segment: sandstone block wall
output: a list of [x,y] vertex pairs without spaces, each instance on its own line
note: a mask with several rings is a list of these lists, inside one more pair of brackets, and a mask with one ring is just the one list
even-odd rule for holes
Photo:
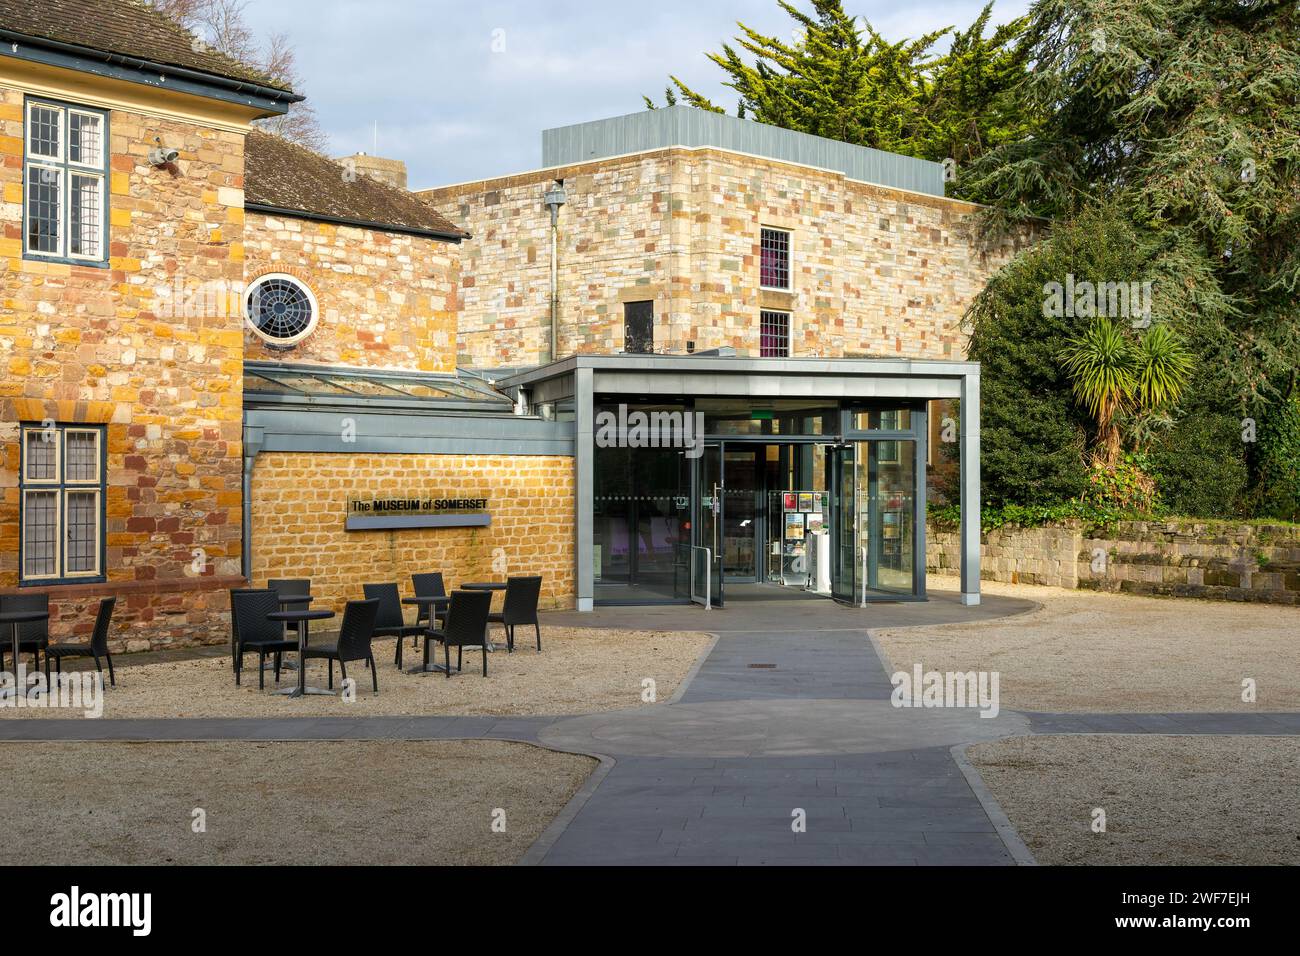
[[[449,590],[462,582],[502,579],[507,574],[542,574],[542,607],[565,608],[572,606],[574,559],[574,459],[549,456],[369,455],[262,453],[256,460],[253,476],[253,581],[259,587],[271,578],[310,577],[320,605],[341,611],[346,600],[361,599],[363,583],[397,582],[404,597],[411,595],[411,573],[440,570]],[[378,495],[451,495],[489,498],[490,527],[345,531],[346,499]]]
[[[1289,604],[1300,603],[1300,529],[1284,525],[1254,525],[1179,519],[1159,522],[1121,522],[1103,532],[1073,523],[1057,527],[999,529],[983,535],[981,576],[985,580],[1133,593]],[[960,566],[960,543],[956,532],[930,526],[927,541],[927,568],[938,573],[955,573]]]
[[[179,641],[228,639],[228,616],[212,596],[240,578],[242,318],[205,310],[176,316],[168,298],[177,274],[206,282],[238,284],[244,272],[243,134],[119,108],[110,112],[110,258],[107,269],[23,259],[23,93],[0,86],[0,382],[0,590],[13,590],[19,581],[19,422],[99,423],[107,425],[106,583],[52,587],[53,636],[84,633],[92,624],[91,606],[101,595],[118,594],[113,637],[118,649],[166,646]],[[145,158],[158,137],[181,152],[171,169],[152,167]]]
[[431,372],[452,372],[455,368],[458,246],[426,238],[287,217],[273,217],[250,211],[246,230],[247,282],[267,273],[289,273],[304,282],[315,294],[321,319],[311,334],[288,350],[275,349],[247,328],[244,333],[245,357],[254,360],[404,369]]
[[[656,350],[685,352],[690,341],[698,350],[730,345],[744,355],[759,355],[760,309],[791,311],[791,355],[963,358],[965,337],[958,324],[968,303],[984,282],[1018,247],[1014,241],[994,250],[979,249],[969,231],[976,208],[966,203],[854,182],[841,174],[717,150],[674,148],[421,192],[421,196],[474,235],[464,245],[461,277],[460,362],[480,367],[538,362],[549,349],[549,214],[541,195],[559,177],[570,198],[560,217],[561,355],[577,352],[617,352],[623,349],[623,302],[654,300]],[[760,290],[759,245],[763,225],[792,231],[792,290],[787,293]]]

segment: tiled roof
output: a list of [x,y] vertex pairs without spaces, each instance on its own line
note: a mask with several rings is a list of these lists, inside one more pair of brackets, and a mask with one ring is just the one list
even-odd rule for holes
[[468,236],[432,207],[409,192],[377,181],[361,173],[348,175],[344,166],[277,136],[253,129],[246,139],[245,166],[245,203],[250,206],[258,205],[300,212],[307,216],[346,221],[409,232],[426,233],[449,239],[460,239]]
[[24,35],[200,72],[229,80],[237,80],[288,92],[288,87],[253,68],[221,53],[195,45],[194,35],[141,0],[0,0],[0,28]]

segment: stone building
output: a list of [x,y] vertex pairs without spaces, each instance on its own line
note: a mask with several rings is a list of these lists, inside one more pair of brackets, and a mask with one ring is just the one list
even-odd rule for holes
[[[540,573],[544,606],[589,608],[601,601],[722,601],[762,586],[799,587],[844,601],[925,600],[924,521],[934,402],[961,399],[961,507],[978,515],[978,367],[962,361],[956,316],[1004,250],[980,252],[964,236],[972,209],[944,198],[938,166],[792,135],[742,149],[751,133],[674,110],[644,121],[652,140],[619,152],[609,121],[595,138],[547,134],[558,163],[532,174],[415,195],[351,162],[335,162],[256,130],[253,121],[285,112],[298,95],[206,47],[147,5],[129,0],[0,0],[0,177],[4,291],[0,320],[0,596],[48,594],[54,639],[88,630],[99,598],[116,596],[113,643],[131,649],[229,641],[229,589],[286,577],[311,577],[317,605],[339,609],[369,582],[397,581],[406,592],[412,572],[442,570],[448,584]],[[978,520],[961,531],[963,601],[978,603]],[[627,423],[647,410],[679,431],[645,447]],[[555,284],[551,282],[548,194],[556,213]]]
[[[47,593],[55,638],[88,629],[99,597],[116,595],[114,642],[133,648],[229,640],[228,589],[281,576],[310,576],[332,605],[359,596],[363,581],[400,579],[432,560],[481,578],[502,546],[549,552],[548,604],[569,602],[571,535],[537,533],[538,488],[563,488],[572,470],[568,458],[495,456],[467,463],[455,441],[441,443],[444,456],[376,456],[366,417],[390,398],[404,416],[454,394],[455,415],[514,416],[511,401],[484,385],[457,385],[455,363],[458,249],[463,233],[411,194],[250,127],[254,119],[283,113],[297,95],[203,45],[142,3],[4,2],[0,2],[0,135],[4,262],[0,341],[0,594]],[[487,492],[495,499],[511,498],[491,528],[344,535],[346,502],[370,493]],[[329,368],[346,379],[310,378],[326,394],[370,403],[332,416],[327,431],[339,435],[338,419],[361,416],[360,443],[315,455],[298,416],[286,452],[274,427],[245,427],[246,416],[266,418],[304,394],[292,370]],[[401,436],[385,452],[414,448]]]
[[551,359],[551,190],[561,190],[555,263],[559,355],[631,352],[687,353],[726,347],[753,357],[866,357],[956,360],[964,357],[963,311],[986,280],[1017,248],[1014,240],[991,250],[976,242],[971,229],[977,206],[944,197],[944,168],[938,164],[795,133],[681,106],[543,132],[543,169],[418,192],[472,235],[463,247],[458,352],[460,365],[486,368],[532,364]]

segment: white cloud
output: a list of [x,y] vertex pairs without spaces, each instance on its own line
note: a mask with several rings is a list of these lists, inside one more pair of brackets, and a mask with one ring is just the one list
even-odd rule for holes
[[[791,22],[774,0],[611,0],[595,3],[572,0],[488,0],[478,3],[402,0],[252,0],[246,11],[250,23],[261,32],[287,32],[293,39],[306,88],[338,155],[372,148],[374,122],[379,125],[378,152],[407,161],[412,186],[428,186],[526,170],[539,165],[541,129],[641,110],[643,94],[660,100],[670,72],[728,106],[735,97],[720,84],[721,72],[703,56],[736,34],[738,19],[768,34],[788,35]],[[951,0],[905,5],[877,0],[846,0],[846,10],[865,16],[888,37],[912,36],[952,23],[965,27],[979,12],[983,0]],[[1030,0],[998,0],[994,18],[997,22],[1024,12]]]

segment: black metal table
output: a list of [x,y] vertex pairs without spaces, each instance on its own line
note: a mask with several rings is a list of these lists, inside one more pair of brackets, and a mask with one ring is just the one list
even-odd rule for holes
[[309,687],[305,686],[305,662],[304,655],[310,621],[327,619],[336,616],[333,611],[324,609],[314,610],[305,607],[268,613],[267,618],[274,621],[287,622],[295,621],[300,623],[298,634],[298,679],[296,687],[277,690],[276,693],[296,698],[307,695],[322,695],[333,696],[334,692],[323,688]]
[[448,605],[452,599],[448,596],[418,596],[402,599],[403,604],[429,608],[429,628],[425,636],[425,644],[422,665],[406,669],[406,673],[447,673],[447,668],[436,663],[429,664],[429,642],[428,631],[432,631],[436,621],[436,608],[440,605]]
[[[465,590],[477,590],[498,592],[504,592],[507,588],[507,584],[503,582],[476,582],[472,583],[464,583],[459,586]],[[485,635],[485,646],[489,652],[494,652],[497,648],[495,644]]]
[[[277,599],[281,611],[295,609],[295,607],[308,605],[315,599],[310,595],[301,595],[292,594],[288,595],[278,595]],[[297,662],[287,661],[282,663],[282,669],[296,670],[298,666]],[[267,662],[263,666],[263,670],[273,669],[275,664]]]
[[19,664],[19,624],[47,620],[50,612],[37,610],[0,611],[0,624],[9,624],[11,633],[14,683],[12,688],[0,689],[0,698],[16,697],[25,692],[25,688],[20,687],[18,682]]

